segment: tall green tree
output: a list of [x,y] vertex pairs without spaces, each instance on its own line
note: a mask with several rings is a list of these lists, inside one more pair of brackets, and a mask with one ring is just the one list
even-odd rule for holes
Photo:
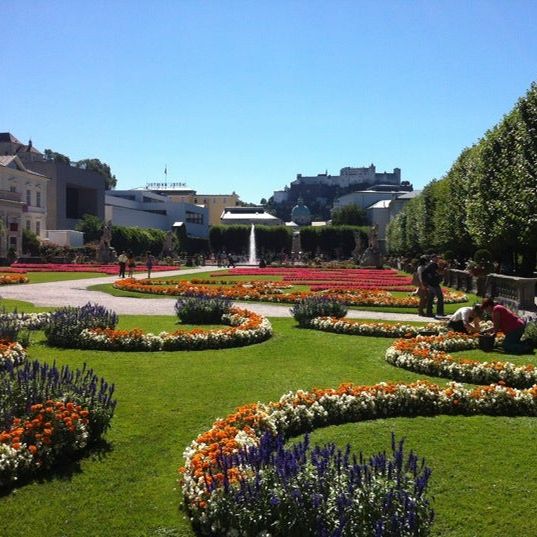
[[337,226],[345,225],[362,226],[367,224],[367,218],[366,211],[357,205],[355,204],[351,204],[332,210],[332,225]]
[[116,187],[117,181],[116,176],[111,173],[110,166],[96,158],[91,159],[85,159],[78,161],[78,166],[84,166],[88,170],[94,171],[101,175],[105,178],[105,187],[108,191]]

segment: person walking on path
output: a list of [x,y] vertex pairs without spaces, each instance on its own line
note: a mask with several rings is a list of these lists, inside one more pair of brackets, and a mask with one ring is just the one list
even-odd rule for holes
[[451,316],[447,326],[451,331],[471,334],[480,332],[480,323],[482,316],[482,308],[480,304],[477,304],[472,307],[462,307],[456,310],[456,312]]
[[125,271],[128,258],[124,250],[118,257],[119,271],[119,277],[121,278],[125,278]]
[[131,250],[128,254],[127,264],[128,274],[128,278],[133,278],[134,276],[135,262],[134,255]]
[[423,270],[425,269],[427,262],[427,256],[421,256],[418,261],[418,265],[413,275],[412,283],[417,286],[414,294],[419,297],[418,315],[425,316],[425,309],[427,305],[428,297],[429,293],[427,287],[424,283],[422,277]]
[[533,348],[529,343],[521,342],[521,338],[524,333],[526,325],[525,321],[519,317],[509,309],[499,304],[495,303],[492,298],[485,298],[481,306],[485,312],[491,313],[494,327],[488,332],[495,335],[498,332],[503,332],[505,336],[502,346],[505,352],[511,354],[526,354],[532,352]]
[[444,299],[442,290],[440,285],[443,278],[440,272],[438,262],[439,259],[437,255],[433,254],[429,263],[422,271],[422,281],[426,286],[428,291],[427,308],[426,316],[431,317],[433,316],[433,305],[435,296],[437,300],[436,311],[438,317],[444,317]]
[[146,262],[147,272],[147,278],[149,279],[151,278],[151,274],[154,263],[154,258],[148,250],[147,252]]

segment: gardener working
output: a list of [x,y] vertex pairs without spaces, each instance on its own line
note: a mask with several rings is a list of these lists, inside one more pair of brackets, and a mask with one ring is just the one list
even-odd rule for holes
[[482,308],[480,304],[477,304],[472,307],[460,307],[450,318],[447,327],[454,332],[461,332],[470,334],[473,333],[479,333],[480,329],[480,323],[482,315]]
[[494,326],[488,333],[495,334],[502,331],[505,335],[503,346],[505,352],[512,354],[524,354],[532,352],[532,346],[524,342],[520,341],[525,329],[526,322],[504,306],[495,303],[493,299],[489,298],[485,298],[482,304],[483,311],[491,313]]

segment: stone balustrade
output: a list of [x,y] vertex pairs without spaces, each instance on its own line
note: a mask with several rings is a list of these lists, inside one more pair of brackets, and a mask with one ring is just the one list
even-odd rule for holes
[[524,310],[531,311],[535,310],[535,294],[537,278],[525,278],[492,273],[485,276],[481,276],[477,277],[473,276],[467,271],[455,269],[449,269],[445,271],[444,282],[447,286],[466,292],[474,292],[481,296],[487,295],[493,297],[499,302],[515,310]]
[[535,311],[535,293],[537,278],[525,278],[492,273],[487,276],[486,292],[502,303],[514,309],[531,311]]

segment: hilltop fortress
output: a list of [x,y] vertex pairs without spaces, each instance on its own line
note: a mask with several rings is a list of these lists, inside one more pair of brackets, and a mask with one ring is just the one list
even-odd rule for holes
[[339,175],[330,175],[326,172],[315,176],[305,176],[298,174],[295,180],[282,190],[275,191],[268,203],[278,216],[285,219],[293,206],[298,202],[301,197],[317,219],[328,219],[335,199],[345,194],[359,190],[402,191],[412,191],[412,185],[407,181],[401,181],[401,172],[400,168],[394,168],[393,172],[376,173],[376,165],[372,164],[368,167],[345,167],[341,169]]

